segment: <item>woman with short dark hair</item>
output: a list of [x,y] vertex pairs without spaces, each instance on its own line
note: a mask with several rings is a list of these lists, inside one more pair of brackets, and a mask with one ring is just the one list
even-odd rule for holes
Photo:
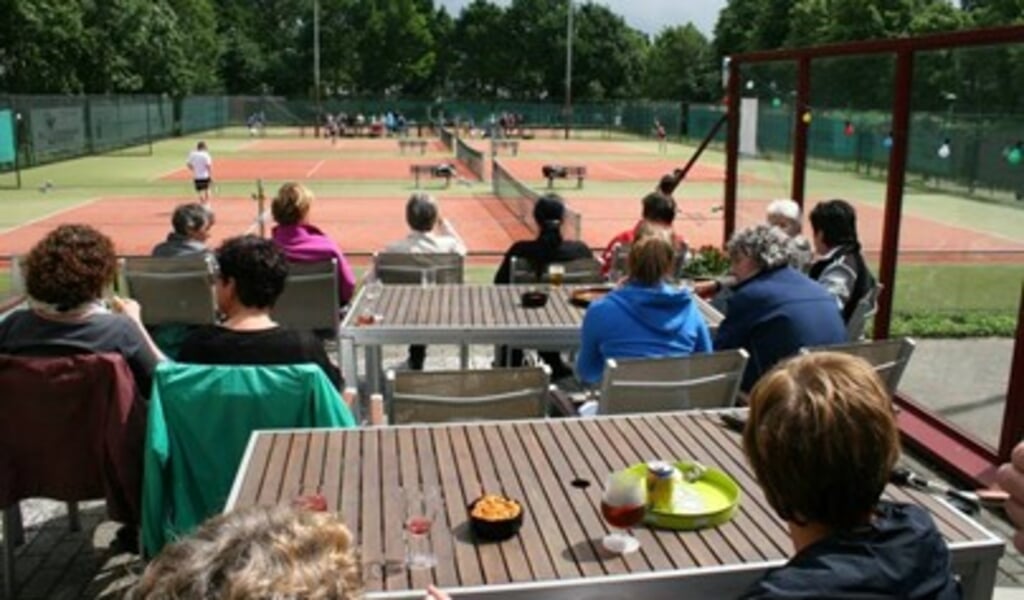
[[625,284],[589,306],[582,325],[581,346],[576,365],[577,376],[583,383],[592,384],[600,381],[608,358],[636,358],[689,355],[713,350],[709,330],[689,290],[672,284],[670,280],[675,262],[675,249],[668,232],[659,228],[643,228],[631,247],[628,260],[629,276]]
[[819,257],[811,266],[808,275],[819,283],[834,296],[844,322],[849,322],[859,301],[876,285],[875,281],[863,258],[856,228],[856,213],[854,207],[844,200],[834,199],[817,204],[810,214],[815,250]]
[[206,244],[210,234],[210,230],[214,223],[214,213],[205,206],[198,203],[191,203],[178,206],[173,213],[172,220],[173,231],[169,233],[165,241],[156,245],[151,253],[153,257],[176,257],[189,256],[208,253],[209,249]]
[[149,396],[152,373],[158,362],[165,359],[142,325],[140,305],[133,300],[115,297],[104,299],[113,284],[117,268],[117,259],[112,241],[106,235],[87,225],[71,225],[58,226],[35,245],[25,259],[24,268],[29,307],[15,312],[0,322],[0,352],[14,354],[30,354],[48,347],[71,347],[93,352],[110,352],[122,355],[133,373],[138,390],[144,396]]
[[340,386],[340,372],[329,360],[322,344],[311,332],[294,330],[280,326],[271,317],[270,312],[284,288],[288,272],[288,264],[282,252],[270,241],[254,236],[241,236],[226,240],[216,251],[218,271],[215,281],[215,291],[218,309],[226,317],[221,324],[201,327],[191,334],[182,345],[178,358],[180,362],[206,364],[237,365],[269,365],[311,363],[319,365],[335,386]]

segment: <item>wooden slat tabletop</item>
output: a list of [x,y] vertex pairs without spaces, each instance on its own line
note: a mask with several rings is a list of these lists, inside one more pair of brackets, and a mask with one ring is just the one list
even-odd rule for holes
[[[726,569],[784,561],[792,549],[785,526],[769,507],[742,453],[739,435],[723,427],[715,413],[677,413],[573,419],[317,431],[256,432],[243,464],[228,508],[283,503],[317,488],[357,537],[365,564],[378,567],[367,580],[368,593],[421,589],[433,582],[445,588],[587,578],[594,577]],[[608,555],[599,544],[608,529],[599,512],[603,481],[608,472],[651,459],[690,459],[725,470],[741,485],[743,498],[734,519],[721,526],[688,533],[639,527],[640,551],[624,557]],[[405,551],[402,487],[431,487],[441,492],[440,510],[428,539],[439,560],[434,570],[410,571],[398,568]],[[475,544],[468,529],[466,504],[484,492],[499,492],[519,500],[525,508],[524,524],[518,536],[498,544]],[[927,495],[890,486],[885,493],[890,499],[920,503],[928,509],[956,554],[958,545],[971,548],[996,544],[992,536],[946,504]]]

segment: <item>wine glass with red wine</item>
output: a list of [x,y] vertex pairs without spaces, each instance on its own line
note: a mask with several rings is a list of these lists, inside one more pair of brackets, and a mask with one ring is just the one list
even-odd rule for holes
[[646,476],[628,471],[610,473],[606,480],[601,505],[602,514],[606,522],[612,527],[612,531],[602,539],[602,544],[605,549],[614,554],[625,554],[636,551],[641,544],[627,529],[641,523],[645,515],[647,499]]
[[407,549],[406,554],[406,566],[410,569],[426,569],[433,568],[437,563],[437,559],[432,550],[429,538],[430,531],[439,512],[440,500],[439,491],[435,488],[410,487],[404,490],[405,498],[405,515],[404,528],[406,536]]

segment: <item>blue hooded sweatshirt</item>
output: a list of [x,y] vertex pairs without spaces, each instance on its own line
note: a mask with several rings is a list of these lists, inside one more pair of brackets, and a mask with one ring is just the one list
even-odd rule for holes
[[601,380],[606,360],[612,358],[683,356],[699,352],[711,352],[712,346],[708,328],[688,289],[680,288],[664,283],[653,286],[646,286],[630,283],[595,302],[588,309],[583,320],[581,347],[576,363],[577,377],[586,384],[595,383]]

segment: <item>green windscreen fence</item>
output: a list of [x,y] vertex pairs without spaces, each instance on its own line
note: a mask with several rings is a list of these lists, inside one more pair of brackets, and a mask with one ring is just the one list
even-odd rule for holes
[[15,163],[16,151],[16,146],[14,134],[14,118],[13,113],[9,110],[0,110],[0,168],[9,167]]
[[181,109],[181,128],[183,134],[220,128],[229,125],[229,99],[224,96],[191,96],[183,99]]

